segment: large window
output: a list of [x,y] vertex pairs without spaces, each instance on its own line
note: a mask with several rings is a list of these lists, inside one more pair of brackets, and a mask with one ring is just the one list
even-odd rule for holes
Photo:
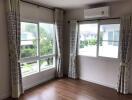
[[54,31],[53,24],[45,23],[41,23],[37,24],[35,23],[21,22],[21,54],[21,61],[20,59],[22,72],[23,77],[26,76],[36,73],[37,73],[44,70],[55,67],[54,64],[54,59],[55,61],[54,54],[55,56],[54,41]]
[[93,23],[82,23],[81,25],[80,23],[79,30],[79,41],[80,39],[79,46],[79,55],[91,56],[94,57],[98,56],[114,58],[118,58],[119,39],[120,28],[120,24],[116,23],[116,24],[107,23],[109,24]]

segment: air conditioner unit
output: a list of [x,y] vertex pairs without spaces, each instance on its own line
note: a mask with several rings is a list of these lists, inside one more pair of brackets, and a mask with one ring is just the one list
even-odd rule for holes
[[89,9],[84,9],[84,17],[85,19],[92,18],[96,18],[105,17],[109,17],[110,10],[109,6],[105,6],[107,7],[102,7]]

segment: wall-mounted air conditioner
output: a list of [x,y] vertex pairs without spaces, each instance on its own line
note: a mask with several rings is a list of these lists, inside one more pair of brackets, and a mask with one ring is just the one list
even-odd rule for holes
[[85,19],[90,18],[96,18],[105,17],[109,17],[110,15],[110,7],[108,6],[104,7],[102,7],[89,9],[84,9],[84,17]]

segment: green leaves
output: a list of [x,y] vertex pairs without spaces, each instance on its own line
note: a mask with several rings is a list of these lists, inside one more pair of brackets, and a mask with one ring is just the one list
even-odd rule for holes
[[52,35],[48,34],[44,29],[45,28],[40,27],[40,54],[42,55],[46,55],[54,53],[53,52],[53,39]]
[[87,39],[83,41],[81,39],[80,44],[80,48],[84,48],[85,46],[92,45],[96,45],[97,43],[97,39],[95,38],[91,39]]

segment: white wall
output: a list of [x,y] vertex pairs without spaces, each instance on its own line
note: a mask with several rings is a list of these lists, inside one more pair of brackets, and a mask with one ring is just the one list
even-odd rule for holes
[[8,58],[8,44],[7,35],[6,20],[5,12],[4,3],[5,0],[0,0],[0,100],[5,97],[9,96],[10,92],[9,94],[9,73]]
[[107,86],[112,88],[116,88],[117,86],[118,75],[119,63],[120,63],[118,59],[102,58],[95,58],[83,56],[79,56],[78,58],[79,63],[80,75],[80,79],[88,81],[102,85]]
[[[112,88],[116,88],[117,86],[118,77],[119,69],[118,71],[120,63],[118,59],[100,58],[95,58],[84,56],[78,56],[78,66],[80,70],[80,79],[88,81],[102,85]],[[69,45],[69,43],[67,42],[69,39],[68,25],[69,26],[67,22],[69,20],[84,20],[84,14],[83,9],[85,8],[81,8],[79,9],[67,10],[65,14],[65,32],[64,36],[65,46],[64,50],[65,50],[64,54],[65,60],[64,64],[65,66],[65,74],[67,74],[68,60],[68,55],[69,49],[68,51]],[[132,2],[131,0],[129,1],[112,4],[108,4],[110,5],[111,12],[110,10],[111,16],[112,17],[119,17],[123,15],[131,14],[132,12]],[[131,93],[132,93],[132,72],[131,74],[130,86],[129,88]]]
[[[132,10],[131,12],[132,6],[132,1],[130,0],[125,0],[127,1],[123,1],[119,3],[112,3],[107,5],[110,6],[110,17],[119,17],[123,15],[125,15],[132,14]],[[66,13],[66,17],[65,15],[66,20],[74,19],[77,20],[84,20],[84,8],[80,8],[81,9],[77,8],[79,9],[67,10]],[[87,7],[86,7],[85,8],[89,8]]]
[[55,70],[53,67],[52,69],[46,70],[39,73],[34,74],[23,78],[23,89],[26,90],[40,84],[52,79],[54,79],[55,75]]

